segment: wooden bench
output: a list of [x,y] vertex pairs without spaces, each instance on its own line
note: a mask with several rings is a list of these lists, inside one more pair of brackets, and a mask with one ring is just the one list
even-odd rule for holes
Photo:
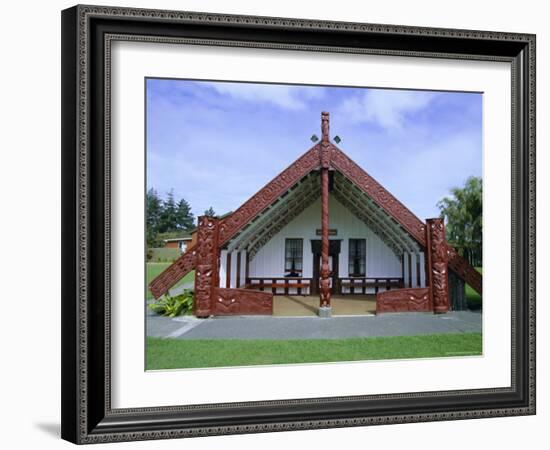
[[[273,294],[277,294],[277,289],[284,289],[284,294],[288,295],[290,289],[297,289],[298,295],[302,295],[302,289],[306,289],[309,291],[312,282],[308,279],[298,278],[251,278],[247,280],[246,287],[248,289],[256,289],[263,291],[266,289],[270,289]],[[253,280],[259,280],[256,282]]]
[[340,287],[349,289],[350,292],[344,293],[342,294],[354,294],[358,293],[365,294],[367,288],[374,288],[376,295],[378,292],[380,287],[390,290],[393,288],[399,288],[403,287],[403,280],[400,278],[345,278],[340,280]]

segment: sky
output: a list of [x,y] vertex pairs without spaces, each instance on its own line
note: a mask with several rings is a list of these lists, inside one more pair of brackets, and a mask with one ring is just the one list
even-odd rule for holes
[[312,146],[311,135],[321,136],[320,122],[321,110],[330,112],[330,138],[338,135],[342,140],[338,146],[422,220],[439,216],[438,201],[448,195],[451,188],[462,186],[468,176],[482,176],[482,94],[354,87],[315,86],[163,79],[146,79],[146,118],[147,188],[154,188],[162,198],[173,188],[176,199],[185,198],[189,203],[196,218],[211,206],[217,214],[224,214],[237,208]]

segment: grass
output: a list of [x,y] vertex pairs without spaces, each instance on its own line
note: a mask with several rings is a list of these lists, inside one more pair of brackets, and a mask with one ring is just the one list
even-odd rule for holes
[[482,355],[482,342],[481,333],[463,333],[461,334],[441,334],[410,336],[332,339],[288,340],[187,340],[147,338],[147,370],[164,369],[213,367],[325,362],[417,358],[478,355]]
[[[482,308],[482,299],[480,295],[467,284],[466,284],[465,288],[466,292],[466,296],[468,308],[474,310],[478,310]],[[477,267],[475,268],[478,272],[482,273],[482,267]]]
[[[170,263],[164,263],[148,262],[146,266],[146,281],[147,285],[162,272],[172,264]],[[194,271],[191,271],[181,280],[174,286],[176,287],[185,283],[192,282],[194,279]],[[147,300],[154,299],[148,287],[147,292]]]

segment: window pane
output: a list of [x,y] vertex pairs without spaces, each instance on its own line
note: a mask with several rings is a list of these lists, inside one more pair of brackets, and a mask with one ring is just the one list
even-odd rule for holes
[[366,239],[349,239],[349,262],[348,266],[349,276],[365,276],[366,270]]
[[285,272],[294,271],[302,271],[302,259],[303,239],[285,239]]

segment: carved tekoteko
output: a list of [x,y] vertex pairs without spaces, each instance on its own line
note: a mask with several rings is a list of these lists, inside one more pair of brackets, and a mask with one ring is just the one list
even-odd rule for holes
[[448,246],[445,239],[445,226],[442,218],[437,218],[433,219],[427,219],[428,266],[429,274],[428,274],[430,284],[433,308],[435,313],[443,313],[447,312],[449,308],[448,287]]
[[214,295],[214,288],[219,285],[219,248],[218,244],[219,226],[219,219],[206,216],[200,216],[198,222],[198,226],[195,280],[195,295],[193,308],[195,317],[206,317],[212,314],[212,302]]
[[380,292],[376,295],[376,313],[397,312],[408,312],[412,311],[419,312],[427,312],[431,310],[430,307],[429,288],[408,288],[404,289],[399,289]]

